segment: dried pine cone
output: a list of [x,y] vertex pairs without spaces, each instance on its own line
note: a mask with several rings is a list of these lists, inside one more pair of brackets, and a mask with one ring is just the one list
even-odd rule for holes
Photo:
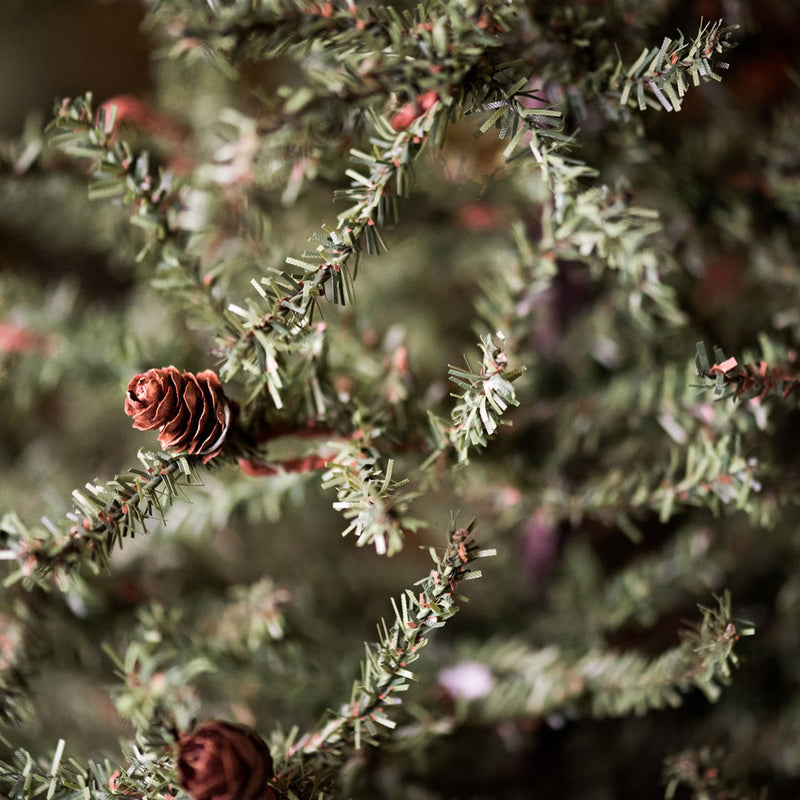
[[207,462],[221,451],[235,414],[235,404],[226,398],[217,375],[209,370],[194,374],[186,372],[182,374],[173,366],[160,369],[152,369],[135,377],[130,381],[125,402],[125,412],[133,418],[133,427],[139,430],[159,429],[158,440],[163,448],[203,456],[203,464]]
[[262,800],[270,795],[267,789],[267,782],[274,775],[272,759],[268,747],[257,733],[246,726],[215,720],[209,720],[196,727],[191,734],[180,734],[179,739],[178,770],[180,786],[196,800]]

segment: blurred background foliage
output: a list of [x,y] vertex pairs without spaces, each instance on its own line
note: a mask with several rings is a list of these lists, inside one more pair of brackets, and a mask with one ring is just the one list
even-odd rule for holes
[[[651,404],[648,393],[683,399],[693,378],[693,343],[721,344],[728,354],[756,353],[764,331],[777,353],[798,348],[800,283],[797,261],[800,7],[784,0],[600,0],[564,4],[579,14],[616,18],[619,50],[626,61],[680,28],[690,36],[701,17],[743,26],[723,80],[689,93],[680,114],[646,111],[617,126],[574,90],[589,70],[567,24],[553,77],[567,105],[568,128],[579,126],[580,157],[599,170],[601,181],[661,213],[670,251],[683,268],[672,282],[689,323],[649,335],[620,320],[609,287],[575,264],[563,263],[516,355],[529,369],[516,385],[521,402],[485,455],[413,505],[428,526],[388,561],[339,537],[343,523],[315,475],[257,479],[228,468],[213,472],[158,526],[114,555],[111,574],[87,576],[64,593],[37,594],[29,605],[37,630],[26,675],[35,712],[4,736],[36,753],[49,752],[64,735],[70,757],[117,756],[116,739],[132,735],[106,694],[117,679],[102,642],[122,653],[136,624],[147,628],[151,602],[181,616],[176,632],[203,631],[219,597],[268,576],[279,590],[288,620],[280,658],[242,659],[198,680],[202,715],[240,719],[265,731],[275,724],[309,726],[335,700],[347,696],[362,650],[392,596],[430,569],[428,555],[415,544],[440,545],[452,509],[480,518],[479,540],[499,551],[468,590],[470,603],[443,636],[434,637],[419,667],[422,680],[409,695],[408,737],[445,717],[453,727],[407,757],[390,749],[362,751],[356,797],[654,798],[678,774],[684,796],[792,798],[799,793],[800,574],[797,570],[800,414],[790,403],[770,416],[768,426],[739,422],[747,453],[763,463],[767,488],[748,510],[719,515],[687,504],[663,520],[654,501],[636,516],[640,544],[620,530],[609,487],[591,488],[614,471],[636,478],[655,463],[669,402]],[[213,340],[189,315],[177,313],[146,280],[152,264],[134,259],[143,241],[122,207],[87,200],[85,165],[36,148],[55,99],[92,90],[97,105],[120,95],[140,96],[175,124],[176,137],[136,132],[161,164],[189,151],[210,157],[230,132],[216,121],[225,106],[257,119],[269,94],[294,80],[289,60],[244,61],[227,73],[199,59],[182,63],[162,57],[159,33],[141,27],[146,9],[140,2],[7,2],[0,9],[0,504],[28,520],[63,514],[72,489],[133,464],[144,439],[122,411],[129,378],[155,365],[197,370],[214,367]],[[360,266],[354,306],[324,308],[334,364],[363,382],[405,346],[414,383],[437,414],[448,406],[447,365],[475,359],[476,302],[511,258],[509,227],[518,218],[535,240],[542,198],[531,173],[505,164],[495,134],[476,138],[474,122],[453,124],[441,151],[429,151],[397,225],[384,232],[390,251]],[[698,620],[696,606],[731,588],[736,615],[753,621],[758,635],[740,648],[742,663],[715,706],[695,691],[679,707],[600,720],[582,707],[502,715],[448,692],[446,669],[472,662],[524,661],[515,644],[580,651],[597,642],[654,656],[676,645],[682,619]],[[364,135],[356,123],[319,157],[316,173],[287,204],[287,173],[265,160],[253,195],[201,254],[211,268],[222,253],[229,296],[245,295],[254,263],[279,264],[302,251],[311,232],[340,212],[331,195],[344,184],[348,148]],[[13,650],[10,625],[0,636],[0,660]],[[19,170],[27,145],[39,165]],[[735,789],[716,778],[721,768],[734,776]]]

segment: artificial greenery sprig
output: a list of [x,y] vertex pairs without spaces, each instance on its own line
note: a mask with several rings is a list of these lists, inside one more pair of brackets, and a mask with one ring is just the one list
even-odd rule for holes
[[[526,242],[523,249],[534,251],[522,261],[527,270],[537,270],[531,277],[542,290],[557,273],[556,260],[578,261],[587,265],[593,274],[607,273],[626,299],[631,318],[643,329],[652,329],[655,316],[678,326],[686,320],[678,306],[675,291],[663,278],[678,269],[661,236],[661,224],[655,211],[634,205],[628,198],[597,183],[597,172],[575,157],[575,140],[563,132],[563,120],[559,110],[544,107],[529,87],[530,78],[501,73],[466,98],[465,113],[474,114],[490,112],[479,129],[484,133],[495,126],[507,143],[502,155],[509,159],[532,154],[546,190],[541,200],[541,237],[532,245]],[[541,268],[549,261],[553,266],[548,269]]]
[[744,399],[753,399],[761,403],[769,397],[776,397],[782,401],[796,402],[800,397],[800,366],[797,362],[797,353],[790,353],[783,363],[769,364],[766,359],[756,363],[739,363],[735,357],[726,357],[722,348],[714,347],[715,363],[710,362],[704,343],[700,341],[696,346],[696,362],[698,374],[709,381],[713,381],[714,393],[718,398],[731,397],[735,400]]
[[404,489],[409,480],[392,480],[394,462],[389,459],[384,472],[373,457],[365,456],[358,442],[347,442],[331,459],[322,477],[322,488],[336,490],[337,498],[333,505],[350,523],[341,535],[354,534],[358,546],[374,545],[377,554],[392,556],[402,549],[406,533],[417,531],[424,524],[409,513],[410,504],[420,493],[410,488]]
[[478,717],[501,719],[526,715],[538,717],[553,713],[575,714],[588,707],[595,717],[622,716],[681,704],[684,695],[693,689],[700,689],[711,702],[719,698],[722,686],[728,684],[738,660],[735,650],[741,636],[753,635],[755,629],[748,623],[738,623],[732,619],[730,594],[726,593],[716,598],[716,607],[699,606],[702,616],[701,623],[684,631],[679,645],[653,658],[649,658],[636,651],[627,652],[598,646],[576,657],[553,646],[535,649],[520,641],[490,641],[477,651],[471,651],[470,658],[490,668],[493,683],[484,697],[474,703],[473,713]]
[[295,775],[302,776],[304,762],[321,761],[321,768],[313,770],[318,781],[322,772],[333,777],[352,751],[367,743],[375,744],[398,724],[391,709],[402,704],[401,694],[409,689],[414,674],[409,668],[420,656],[420,650],[427,644],[429,634],[435,629],[443,627],[459,610],[458,602],[465,602],[467,598],[455,593],[460,582],[481,577],[471,564],[477,559],[494,555],[494,550],[481,550],[472,537],[474,521],[465,528],[452,526],[447,547],[440,553],[431,547],[430,553],[434,566],[429,575],[416,583],[414,589],[407,589],[393,604],[396,619],[388,626],[384,620],[378,627],[379,641],[367,646],[366,656],[361,666],[361,678],[354,683],[350,699],[336,712],[329,713],[314,730],[299,737],[296,730],[284,742],[284,763],[279,771],[287,782]]
[[[112,688],[110,695],[120,715],[133,724],[140,735],[160,726],[181,729],[190,727],[200,708],[199,680],[224,670],[242,666],[255,651],[275,668],[281,659],[279,645],[285,634],[284,616],[280,607],[288,598],[286,590],[279,588],[268,578],[247,586],[235,586],[222,597],[212,597],[191,613],[185,609],[167,609],[160,603],[153,603],[139,610],[137,626],[124,653],[117,654],[108,644],[103,648],[115,665],[119,683]],[[285,668],[286,673],[297,666],[293,663]]]
[[44,797],[48,800],[110,800],[114,795],[108,784],[113,770],[108,761],[102,763],[91,761],[85,766],[79,764],[73,759],[65,759],[65,741],[60,739],[49,764],[38,763],[29,752],[21,748],[16,751],[12,760],[8,762],[0,760],[0,789],[4,796],[16,800],[37,800]]
[[594,476],[574,487],[547,487],[542,494],[542,503],[556,514],[568,516],[575,521],[592,515],[612,525],[617,525],[638,540],[635,517],[654,511],[662,521],[668,521],[681,506],[708,508],[715,515],[743,510],[761,525],[770,525],[775,509],[767,502],[756,498],[762,487],[758,474],[759,461],[755,458],[742,453],[741,437],[730,432],[713,439],[700,435],[683,449],[672,445],[665,455],[664,461],[653,466],[648,474],[627,475],[620,469],[611,469],[605,474]]
[[[462,75],[476,58],[505,44],[503,34],[511,30],[520,12],[520,3],[498,2],[479,3],[474,0],[457,4],[436,3],[400,11],[391,6],[358,7],[355,3],[339,1],[301,6],[291,0],[197,8],[190,2],[175,3],[162,9],[156,8],[151,17],[153,24],[169,31],[177,42],[169,48],[172,58],[202,57],[236,62],[243,58],[270,59],[279,54],[311,58],[315,69],[307,70],[306,80],[321,83],[328,94],[333,86],[351,102],[364,94],[387,97],[400,85],[412,86],[412,95],[441,83],[441,73],[448,77],[459,70]],[[366,59],[366,55],[378,52],[384,57]]]
[[6,577],[4,585],[8,586],[20,581],[27,587],[44,584],[51,573],[55,573],[60,581],[65,581],[71,572],[84,564],[95,571],[106,568],[113,549],[122,545],[123,539],[147,532],[147,523],[154,519],[164,520],[166,512],[184,487],[201,483],[197,469],[199,458],[183,456],[172,457],[162,453],[139,453],[144,469],[133,468],[110,481],[97,481],[73,492],[73,507],[62,520],[54,521],[43,517],[41,526],[29,527],[13,512],[6,513],[0,521],[0,532],[3,536],[4,548],[0,553],[0,559],[17,562],[18,568]]
[[56,104],[54,118],[48,127],[48,145],[74,158],[91,160],[91,172],[88,189],[89,199],[119,202],[132,211],[129,222],[144,233],[144,244],[136,257],[139,262],[149,255],[156,262],[151,284],[173,299],[179,299],[182,307],[220,330],[225,330],[225,301],[208,278],[201,274],[199,259],[188,251],[196,222],[188,220],[181,190],[190,184],[188,175],[178,178],[173,169],[152,166],[150,151],[143,149],[137,151],[118,134],[118,106],[112,99],[94,112],[92,92],[87,92],[84,96],[64,99]]
[[[341,193],[352,205],[340,215],[337,229],[324,228],[311,238],[312,248],[303,252],[301,258],[288,258],[287,263],[301,271],[293,273],[271,268],[270,275],[252,283],[256,293],[247,300],[246,305],[230,304],[228,318],[235,333],[222,338],[219,351],[223,359],[219,374],[224,381],[244,378],[247,403],[267,391],[277,408],[282,408],[282,362],[291,352],[310,353],[310,367],[317,363],[321,349],[318,340],[323,329],[312,327],[315,309],[323,296],[335,303],[348,303],[353,301],[353,282],[362,250],[374,254],[384,247],[378,228],[390,211],[396,194],[405,194],[408,187],[408,171],[435,126],[442,123],[444,107],[436,102],[402,131],[394,132],[386,121],[376,117],[372,155],[357,150],[353,157],[367,167],[366,175],[350,169],[351,188]],[[307,380],[315,381],[313,369]]]
[[[560,569],[547,585],[548,607],[534,622],[532,637],[537,641],[550,641],[558,637],[565,647],[580,648],[609,641],[620,630],[652,627],[666,615],[683,606],[687,598],[721,590],[736,564],[735,553],[742,543],[730,532],[717,532],[710,526],[693,526],[677,532],[672,541],[655,551],[640,555],[613,574],[605,574],[599,555],[589,542],[581,540],[566,543]],[[570,625],[565,622],[569,618],[578,621]]]
[[430,422],[435,439],[441,448],[447,443],[454,448],[459,463],[467,463],[471,449],[488,446],[488,438],[493,436],[503,422],[502,417],[508,409],[519,405],[513,382],[523,374],[525,367],[508,368],[508,356],[505,351],[503,333],[497,332],[497,342],[488,334],[482,337],[479,344],[482,355],[482,362],[479,371],[467,370],[451,366],[449,370],[450,378],[461,391],[452,395],[458,400],[451,412],[452,426],[446,426],[438,419],[431,415]]
[[114,134],[118,107],[112,103],[95,114],[92,93],[88,92],[83,96],[72,99],[66,98],[56,103],[54,119],[48,127],[50,145],[75,158],[90,158],[93,162],[89,194],[90,199],[121,198],[124,204],[134,209],[133,223],[151,232],[153,239],[162,240],[171,234],[168,216],[177,203],[176,190],[171,172],[152,169],[148,150],[135,154],[127,142]]
[[714,61],[715,56],[733,48],[736,44],[731,37],[739,26],[724,26],[721,20],[714,23],[703,23],[694,39],[687,42],[681,32],[677,41],[666,36],[659,47],[645,48],[633,64],[626,69],[620,59],[610,86],[619,93],[619,101],[621,105],[637,106],[641,112],[649,108],[662,108],[668,111],[679,111],[690,84],[697,88],[702,82],[722,80],[713,68],[728,69],[728,63],[718,60]]

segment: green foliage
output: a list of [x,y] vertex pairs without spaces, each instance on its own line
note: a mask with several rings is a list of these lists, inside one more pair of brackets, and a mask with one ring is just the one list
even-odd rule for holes
[[78,567],[85,564],[95,572],[108,568],[110,554],[127,538],[131,538],[137,533],[146,533],[148,520],[163,519],[182,487],[198,482],[193,458],[182,457],[172,458],[165,454],[139,453],[144,469],[134,468],[110,481],[89,483],[71,493],[74,504],[65,519],[54,522],[43,516],[40,526],[30,528],[13,512],[7,512],[0,521],[0,529],[9,548],[0,553],[4,559],[19,561],[19,569],[6,577],[4,585],[9,586],[20,580],[29,588],[36,584],[43,585],[47,577],[54,571],[62,580]]
[[419,493],[398,491],[409,481],[392,481],[393,462],[389,460],[385,473],[375,463],[374,459],[364,458],[360,452],[354,454],[351,447],[345,447],[336,454],[333,465],[322,475],[322,488],[336,488],[337,500],[333,505],[350,523],[341,535],[355,534],[357,546],[374,545],[377,554],[391,556],[402,549],[405,532],[413,532],[423,524],[406,513],[411,502]]
[[593,642],[603,642],[614,633],[631,625],[652,626],[680,600],[681,595],[698,596],[716,590],[723,578],[724,570],[730,570],[735,563],[733,554],[721,550],[712,529],[704,528],[679,531],[664,548],[653,554],[641,556],[616,573],[604,579],[601,566],[585,542],[573,543],[564,554],[562,573],[549,587],[550,605],[559,611],[540,615],[535,624],[537,637],[544,640],[554,637],[563,623],[563,613],[568,610],[579,621],[570,632],[560,631],[562,640],[574,647]]
[[784,364],[770,364],[765,360],[761,360],[759,364],[747,363],[740,366],[735,358],[726,358],[723,350],[718,347],[714,348],[715,364],[710,363],[704,343],[700,342],[697,346],[696,364],[699,375],[714,382],[714,394],[721,399],[727,397],[764,400],[770,396],[777,396],[781,401],[794,400],[794,396],[800,396],[800,372],[796,365],[796,353],[786,357]]
[[106,646],[108,653],[116,665],[121,683],[111,692],[118,712],[132,723],[140,735],[155,727],[171,730],[189,727],[200,709],[200,694],[196,687],[200,679],[208,674],[234,669],[254,652],[259,652],[274,671],[282,656],[278,644],[284,637],[284,619],[279,607],[286,595],[266,579],[249,586],[234,587],[225,599],[206,604],[199,615],[189,618],[179,609],[168,610],[156,602],[140,611],[138,626],[124,655],[119,656]]
[[[644,48],[638,59],[626,69],[624,77],[618,75],[611,81],[615,88],[621,87],[619,103],[636,105],[640,111],[662,107],[668,111],[680,111],[683,98],[691,84],[696,87],[703,81],[713,80],[721,81],[720,75],[715,73],[711,59],[714,53],[722,53],[734,46],[729,37],[738,26],[723,27],[722,21],[703,25],[693,41],[686,43],[682,33],[676,41],[666,37],[658,48]],[[728,69],[728,63],[719,62],[718,67]],[[620,61],[619,72],[625,69]]]
[[[366,655],[361,664],[361,678],[354,682],[349,702],[343,704],[337,712],[329,712],[314,730],[300,736],[293,730],[283,744],[285,756],[285,781],[304,774],[303,765],[310,760],[317,766],[312,772],[318,782],[335,777],[354,749],[360,749],[365,744],[377,745],[398,725],[391,708],[401,706],[403,693],[407,692],[416,675],[408,668],[421,657],[420,650],[427,644],[430,632],[444,626],[459,610],[458,601],[465,602],[466,598],[455,593],[460,581],[479,578],[481,573],[470,566],[474,560],[494,555],[494,550],[481,550],[470,535],[475,521],[466,528],[458,529],[452,524],[447,546],[440,554],[433,548],[429,549],[434,566],[428,575],[391,602],[396,617],[390,626],[383,619],[378,626],[379,642],[366,645]],[[281,789],[288,793],[288,786]]]
[[32,800],[39,797],[44,797],[48,800],[76,800],[89,797],[95,800],[109,800],[115,795],[107,788],[111,770],[107,762],[102,764],[92,762],[85,768],[72,759],[65,763],[63,759],[65,740],[60,740],[49,767],[37,763],[29,752],[21,749],[15,752],[13,764],[0,763],[0,784],[9,800]]
[[137,214],[132,218],[133,223],[153,232],[153,238],[164,238],[167,232],[166,215],[171,193],[170,173],[155,175],[151,169],[147,152],[134,156],[129,145],[123,141],[114,141],[113,136],[117,107],[100,109],[95,123],[92,105],[92,96],[89,92],[85,97],[63,102],[56,108],[49,145],[60,148],[71,157],[93,159],[95,167],[89,186],[89,199],[99,200],[120,197],[126,205],[134,205]]
[[565,652],[554,646],[533,650],[521,641],[489,641],[469,657],[488,667],[492,675],[492,688],[474,705],[474,713],[480,717],[501,720],[520,712],[535,717],[558,713],[571,717],[587,712],[596,717],[644,714],[651,710],[680,705],[683,694],[697,687],[712,701],[719,699],[722,687],[731,681],[731,667],[738,663],[732,648],[740,636],[753,634],[752,628],[746,625],[738,628],[730,618],[730,597],[719,597],[717,609],[701,607],[703,618],[700,625],[686,632],[680,645],[666,651],[655,658],[648,658],[636,652],[625,652],[599,647],[580,654]]
[[480,371],[476,373],[450,366],[449,377],[463,392],[453,395],[458,401],[451,412],[453,426],[447,433],[456,451],[460,463],[467,461],[470,447],[485,447],[488,443],[487,437],[495,435],[503,413],[511,407],[519,405],[512,382],[522,374],[523,369],[506,371],[508,359],[502,346],[503,334],[498,333],[501,344],[495,344],[490,335],[481,338],[480,347],[483,356]]
[[[173,0],[143,4],[154,57],[152,101],[119,96],[95,108],[92,93],[58,101],[46,130],[32,118],[21,137],[0,142],[0,232],[13,234],[0,249],[0,399],[2,403],[0,554],[4,592],[0,613],[0,794],[14,798],[177,797],[176,737],[204,716],[231,718],[256,726],[269,743],[278,771],[269,788],[278,797],[528,797],[534,769],[542,797],[651,794],[658,777],[627,769],[625,743],[636,738],[644,765],[662,764],[667,796],[746,796],[747,780],[722,781],[707,743],[727,731],[738,759],[796,782],[800,762],[769,750],[779,731],[795,741],[800,715],[788,695],[777,711],[757,684],[763,658],[792,676],[800,666],[795,523],[800,488],[791,441],[796,432],[798,301],[794,124],[797,103],[743,125],[726,93],[742,90],[723,59],[756,3],[733,4],[742,18],[700,24],[695,36],[673,38],[678,2],[438,2],[419,5]],[[185,370],[216,369],[239,413],[223,454],[213,459],[139,450],[140,467],[118,472],[145,441],[121,412],[125,386],[135,373],[170,362]],[[66,723],[47,707],[60,691],[69,716],[83,696],[95,739],[51,748]],[[544,738],[580,768],[550,791],[536,761]],[[735,619],[730,593],[767,633],[740,659],[741,641],[755,626]],[[456,512],[480,515],[488,551],[455,524]],[[703,336],[743,352],[741,362],[698,344],[694,371],[687,346]],[[463,582],[480,576],[474,561],[496,554],[464,614]],[[603,718],[609,740],[581,745],[584,721]],[[697,626],[678,633],[680,619],[711,594]],[[479,341],[480,361],[447,367]],[[363,647],[365,620],[378,619],[377,640]],[[444,547],[435,537],[448,513],[452,522]],[[755,86],[763,65],[742,59]],[[93,697],[102,683],[112,705]]]
[[30,652],[31,622],[29,613],[23,603],[15,603],[6,611],[0,612],[0,621],[3,631],[0,649],[0,722],[6,725],[26,719],[31,712],[25,676],[29,666],[25,662]]
[[119,109],[115,103],[94,112],[92,93],[56,104],[55,117],[49,127],[49,145],[59,149],[71,157],[92,160],[87,194],[91,200],[113,201],[119,199],[130,211],[129,222],[144,233],[144,245],[136,255],[137,262],[149,257],[155,260],[154,285],[177,299],[208,325],[209,319],[220,325],[222,309],[210,289],[210,282],[201,276],[199,260],[191,254],[193,230],[202,227],[202,221],[194,219],[184,205],[183,186],[171,170],[152,166],[150,152],[144,148],[136,152],[128,142],[118,137],[115,122]]

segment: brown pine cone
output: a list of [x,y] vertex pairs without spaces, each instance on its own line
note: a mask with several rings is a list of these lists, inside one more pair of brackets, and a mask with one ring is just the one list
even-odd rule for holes
[[196,800],[261,800],[270,796],[266,783],[274,775],[272,759],[268,747],[258,734],[247,726],[216,720],[210,720],[201,724],[190,734],[179,734],[178,768],[179,784]]
[[158,440],[163,448],[203,456],[204,464],[220,452],[235,416],[236,404],[226,398],[219,379],[213,371],[207,370],[196,375],[186,372],[182,374],[173,365],[160,369],[150,369],[146,373],[137,375],[130,381],[125,402],[125,413],[133,417],[133,427],[139,430],[159,429]]

